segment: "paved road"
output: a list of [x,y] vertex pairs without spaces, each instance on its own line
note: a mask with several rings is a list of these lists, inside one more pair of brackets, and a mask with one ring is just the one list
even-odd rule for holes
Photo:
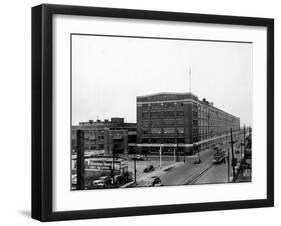
[[[202,162],[199,164],[195,164],[193,163],[197,156],[186,156],[186,163],[173,169],[166,172],[162,172],[158,175],[161,179],[163,185],[175,185],[194,184],[217,183],[226,183],[228,180],[228,167],[227,163],[223,163],[216,165],[213,164],[213,158],[214,150],[211,149],[200,152],[200,158]],[[154,156],[149,156],[147,161],[143,161],[144,163],[149,161],[158,163],[160,157],[156,155]],[[172,163],[173,159],[173,156],[162,156],[163,163],[166,161]],[[235,151],[236,149],[240,150],[240,142],[240,137],[237,136],[236,138],[239,142],[237,142],[233,145]],[[230,149],[230,143],[224,144],[223,148],[226,152],[227,156],[227,149]],[[240,153],[234,153],[234,157],[239,161],[240,157]],[[231,151],[230,154],[230,163],[231,161]],[[183,156],[181,161],[183,164]],[[146,176],[151,176],[150,174]]]
[[193,184],[201,184],[220,183],[227,183],[228,181],[228,168],[227,164],[222,163],[220,164],[215,164],[201,176],[195,181],[194,180]]
[[[183,165],[184,163],[184,156],[179,156],[179,161],[177,162],[174,161],[174,157],[172,156],[162,156],[162,162],[161,167],[159,166],[160,160],[159,162],[160,157],[156,155],[150,155],[144,160],[140,161],[136,161],[137,172],[137,181],[142,181],[148,178],[151,178],[151,176],[158,176],[163,175],[163,174],[168,172],[169,171],[163,172],[157,172],[160,170],[169,166],[175,170],[178,166],[179,165]],[[134,156],[130,156],[128,162],[128,166],[129,172],[132,172],[134,176],[134,161],[130,159]],[[144,173],[144,168],[145,168],[150,165],[154,165],[155,170],[149,173]],[[193,162],[196,157],[197,156],[185,156],[185,162]]]
[[[167,173],[160,177],[162,181],[163,185],[174,185],[193,184],[216,183],[226,183],[228,180],[228,167],[227,163],[223,163],[216,165],[212,163],[214,151],[210,149],[200,153],[200,159],[202,160],[201,164],[196,164],[198,165],[193,164],[194,159],[188,159],[186,164]],[[240,152],[238,153],[234,153],[234,157],[239,161],[240,157]],[[240,151],[239,141],[234,144],[234,150],[239,148]],[[230,149],[230,145],[228,144],[223,147],[227,154],[227,149]],[[231,161],[231,155],[230,157],[230,163]],[[199,177],[195,180],[193,179]]]
[[212,164],[212,156],[214,152],[213,150],[205,150],[207,151],[202,151],[200,154],[200,158],[202,162],[199,164],[193,164],[194,158],[192,159],[188,159],[186,164],[167,173],[160,177],[163,184],[164,185],[182,185],[188,183],[188,181],[203,171],[209,166]]

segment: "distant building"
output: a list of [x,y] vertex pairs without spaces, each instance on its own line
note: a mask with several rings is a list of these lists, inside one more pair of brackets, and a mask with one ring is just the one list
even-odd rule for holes
[[98,120],[96,121],[90,120],[86,122],[81,122],[77,125],[72,126],[72,151],[75,152],[77,143],[76,136],[76,130],[84,130],[84,145],[85,151],[104,151],[105,154],[112,154],[113,152],[117,154],[121,154],[122,153],[127,154],[129,150],[135,148],[127,146],[130,143],[136,143],[136,123],[128,123],[124,122],[124,118],[116,118],[116,117],[109,120],[103,120],[105,121]]
[[176,148],[178,153],[182,153],[189,154],[198,150],[203,150],[210,147],[221,140],[221,136],[230,132],[230,127],[235,131],[240,130],[240,119],[215,107],[212,102],[209,102],[204,99],[199,101],[198,97],[191,93],[158,93],[160,94],[155,94],[137,97],[137,142],[138,150],[144,153],[150,153],[159,152],[159,147],[162,145],[164,153]]

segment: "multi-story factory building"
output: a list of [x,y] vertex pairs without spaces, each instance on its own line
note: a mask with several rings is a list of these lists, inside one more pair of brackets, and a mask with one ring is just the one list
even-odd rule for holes
[[185,154],[189,154],[195,151],[202,150],[209,148],[220,141],[225,134],[229,133],[232,127],[233,132],[240,130],[240,119],[215,107],[212,102],[209,102],[205,99],[199,100],[197,96],[191,93],[158,93],[160,94],[155,94],[137,97],[137,142],[138,150],[144,153],[148,153],[159,152],[159,147],[161,146],[164,153],[170,152],[176,148],[178,153]]
[[136,142],[136,123],[130,123],[124,122],[124,118],[116,118],[116,117],[109,120],[103,120],[105,121],[98,120],[96,121],[90,120],[86,122],[81,122],[77,125],[72,126],[72,151],[75,152],[77,143],[77,130],[84,130],[84,147],[85,151],[94,151],[101,152],[105,154],[120,153],[126,154],[130,152],[130,148],[134,148],[127,145]]

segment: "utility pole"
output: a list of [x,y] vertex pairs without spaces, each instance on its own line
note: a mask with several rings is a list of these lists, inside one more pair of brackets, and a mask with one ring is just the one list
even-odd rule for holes
[[186,156],[185,147],[183,147],[184,153],[184,163],[186,163]]
[[77,140],[77,151],[76,149],[77,155],[77,160],[76,158],[77,164],[77,190],[84,190],[85,186],[85,168],[84,151],[84,131],[82,130],[77,130],[76,136]]
[[233,145],[234,141],[233,140],[232,127],[231,130],[231,145],[232,159],[232,164],[233,178],[233,182],[235,182],[235,163],[234,156]]
[[162,146],[160,145],[159,156],[160,158],[159,163],[160,168],[162,164]]
[[244,154],[245,156],[246,143],[246,134],[245,123],[244,125]]
[[242,164],[242,148],[243,144],[244,143],[240,142],[241,146],[240,157],[240,161]]
[[136,169],[136,150],[135,148],[134,155],[134,182],[136,183],[137,180],[136,175],[137,170]]
[[112,182],[114,185],[115,181],[114,177],[115,175],[115,171],[114,173],[115,169],[115,158],[114,149],[112,149]]
[[227,157],[228,161],[228,184],[230,181],[230,155],[229,150],[230,150],[228,147],[227,151],[228,149],[228,157],[227,155],[228,159]]
[[176,162],[180,161],[178,159],[178,131],[176,128]]

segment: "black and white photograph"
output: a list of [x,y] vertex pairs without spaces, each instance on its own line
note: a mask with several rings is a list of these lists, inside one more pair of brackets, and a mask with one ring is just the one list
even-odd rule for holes
[[[173,11],[157,10],[150,6],[146,9],[98,7],[94,6],[40,4],[32,8],[32,100],[31,217],[40,221],[51,221],[140,216],[267,207],[274,207],[274,19],[226,13],[207,14],[185,10]],[[212,214],[213,222],[229,220],[229,216],[222,218]],[[198,221],[197,214],[194,222]]]
[[128,188],[171,186],[238,183],[252,183],[252,132],[253,110],[253,43],[244,41],[188,39],[157,37],[71,33],[70,37],[71,115],[71,142],[70,159],[71,175],[69,175],[71,191],[82,190]]

